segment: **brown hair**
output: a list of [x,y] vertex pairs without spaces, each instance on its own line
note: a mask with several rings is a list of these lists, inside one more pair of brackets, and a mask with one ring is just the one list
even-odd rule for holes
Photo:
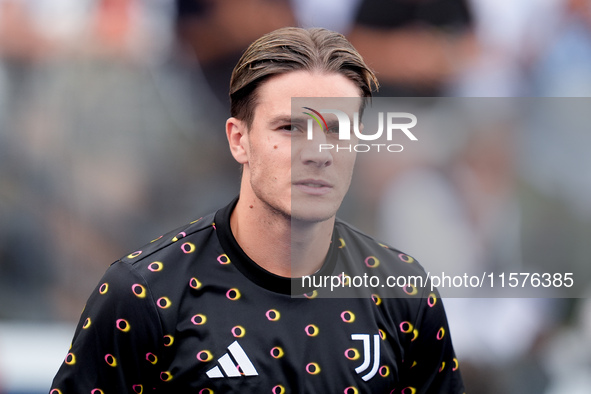
[[231,116],[246,122],[249,129],[252,124],[256,102],[256,89],[267,79],[272,76],[299,70],[318,71],[339,73],[350,79],[360,88],[362,97],[371,97],[372,85],[377,89],[378,83],[375,75],[364,62],[361,56],[342,34],[321,28],[306,29],[291,27],[287,27],[276,30],[261,37],[250,45],[240,59],[233,71],[230,84]]

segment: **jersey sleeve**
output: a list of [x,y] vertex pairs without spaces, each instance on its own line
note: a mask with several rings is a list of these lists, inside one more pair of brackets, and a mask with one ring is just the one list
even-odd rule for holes
[[159,316],[149,288],[145,280],[128,263],[116,262],[107,271],[89,298],[76,329],[71,347],[53,382],[50,394],[88,393],[97,394],[120,393],[128,392],[133,393],[151,392],[159,378],[158,360],[159,348],[163,336]]
[[401,327],[401,329],[408,331],[411,339],[407,344],[407,350],[404,356],[402,379],[400,389],[400,394],[462,394],[465,390],[459,368],[459,363],[455,355],[444,307],[438,291],[428,292],[421,298],[419,311],[414,324]]

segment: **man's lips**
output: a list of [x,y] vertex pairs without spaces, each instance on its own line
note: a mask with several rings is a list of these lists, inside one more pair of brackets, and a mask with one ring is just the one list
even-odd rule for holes
[[301,185],[305,186],[321,188],[322,187],[327,187],[331,188],[333,186],[328,182],[323,180],[313,179],[305,179],[298,181],[292,183],[295,185]]
[[308,194],[318,195],[322,195],[327,193],[334,187],[328,182],[323,180],[313,179],[306,179],[293,182],[293,185],[298,189]]

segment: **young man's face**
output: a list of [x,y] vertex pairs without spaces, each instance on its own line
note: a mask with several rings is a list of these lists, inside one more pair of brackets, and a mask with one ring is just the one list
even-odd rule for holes
[[[294,71],[270,78],[257,89],[257,104],[252,125],[246,136],[245,146],[248,161],[244,166],[244,175],[250,178],[249,186],[258,200],[273,211],[291,219],[309,222],[321,222],[334,217],[349,187],[356,155],[347,151],[319,150],[319,144],[331,144],[336,146],[338,142],[338,133],[327,132],[314,123],[313,139],[308,141],[306,123],[309,118],[299,112],[302,119],[291,121],[291,97],[360,97],[360,89],[350,80],[341,74]],[[331,122],[330,118],[326,117],[327,123]]]

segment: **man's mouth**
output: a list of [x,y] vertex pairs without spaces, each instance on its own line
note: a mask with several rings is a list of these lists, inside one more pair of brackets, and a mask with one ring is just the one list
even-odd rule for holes
[[299,181],[293,183],[299,185],[301,185],[313,187],[332,187],[332,185],[326,181],[313,179],[307,179]]
[[299,181],[293,183],[295,187],[307,194],[320,195],[328,193],[332,188],[333,186],[329,183],[325,181],[321,180],[313,179],[307,179]]
[[311,183],[298,183],[305,186],[320,188],[321,187],[325,187],[325,186],[321,184]]

